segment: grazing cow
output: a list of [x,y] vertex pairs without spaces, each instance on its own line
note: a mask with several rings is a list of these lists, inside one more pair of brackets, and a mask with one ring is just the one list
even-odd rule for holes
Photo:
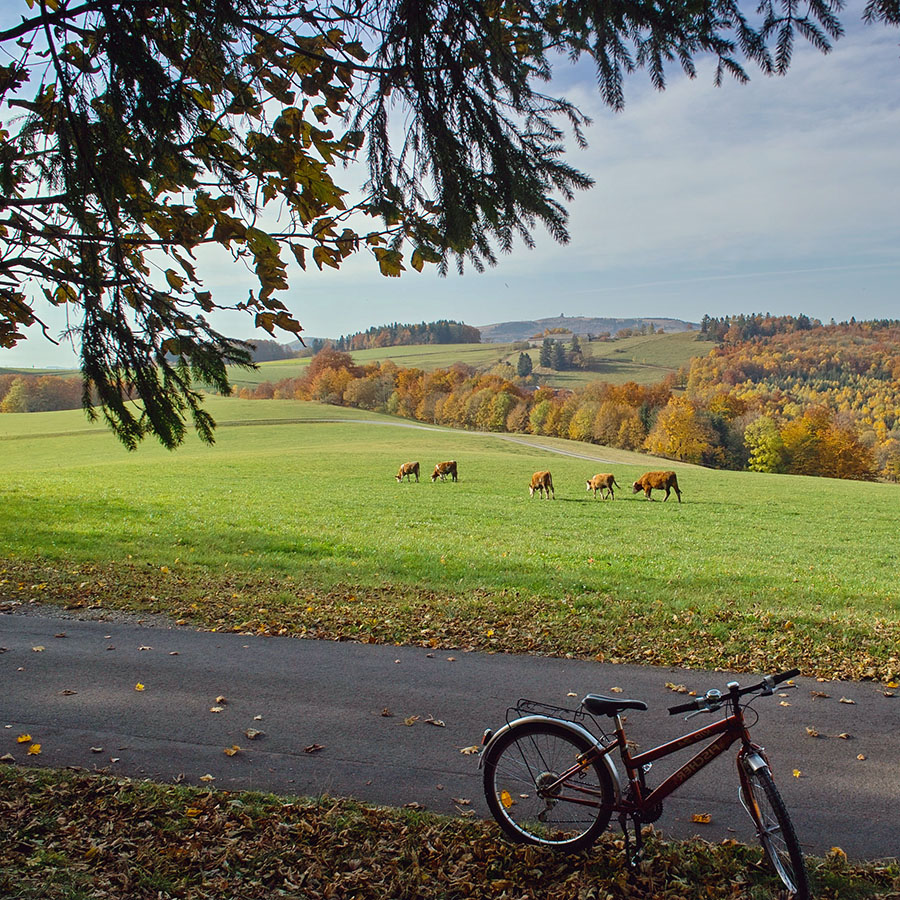
[[619,486],[612,474],[607,473],[605,474],[596,474],[593,478],[586,482],[588,491],[592,491],[595,499],[599,489],[601,499],[606,499],[604,491],[608,491],[610,499],[614,499],[613,486]]
[[652,489],[666,490],[664,501],[669,498],[670,490],[674,489],[680,504],[681,500],[681,492],[678,486],[676,475],[673,471],[656,471],[646,473],[633,483],[633,494],[643,490],[647,499],[652,500],[651,493]]
[[452,481],[456,482],[458,480],[457,469],[457,462],[454,460],[439,463],[436,465],[430,480],[434,482],[439,478],[445,482],[447,474],[451,476]]
[[553,487],[551,473],[548,471],[541,471],[533,474],[529,489],[531,498],[534,496],[535,491],[539,491],[541,499],[551,499],[555,499],[555,493]]
[[420,465],[418,461],[413,462],[407,462],[401,465],[398,473],[396,476],[396,481],[401,482],[404,477],[409,481],[411,475],[415,475],[415,480],[419,482]]

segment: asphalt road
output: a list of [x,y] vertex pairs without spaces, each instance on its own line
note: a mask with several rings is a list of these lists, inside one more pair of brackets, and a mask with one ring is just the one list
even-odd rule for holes
[[[201,784],[201,776],[213,775],[212,786],[224,789],[253,789],[292,794],[350,796],[371,803],[395,806],[416,803],[439,813],[489,815],[482,795],[478,758],[461,751],[479,743],[484,728],[502,725],[508,706],[522,696],[572,706],[587,691],[645,700],[651,709],[628,715],[628,733],[643,750],[710,721],[667,716],[666,707],[687,699],[665,685],[675,683],[700,692],[725,685],[732,675],[660,668],[608,665],[585,661],[202,632],[193,629],[79,620],[21,612],[0,615],[0,756],[10,754],[22,765],[71,766],[134,777]],[[885,697],[883,686],[870,683],[823,683],[800,677],[797,689],[755,701],[761,719],[752,734],[765,748],[805,850],[818,856],[839,845],[853,858],[896,857],[900,851],[896,821],[900,804],[900,697]],[[739,805],[732,753],[712,763],[668,800],[657,827],[670,837],[754,840],[747,816]],[[647,777],[655,785],[674,767],[660,761]],[[37,757],[15,738],[27,732],[42,749]],[[710,813],[710,824],[693,824],[691,816]],[[223,751],[236,745],[242,749],[229,758]],[[251,741],[248,728],[263,732]]]

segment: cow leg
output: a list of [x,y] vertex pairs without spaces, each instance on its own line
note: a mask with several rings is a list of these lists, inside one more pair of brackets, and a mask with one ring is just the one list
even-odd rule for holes
[[670,495],[670,487],[667,485],[665,489],[666,493],[665,492],[664,502],[668,500]]

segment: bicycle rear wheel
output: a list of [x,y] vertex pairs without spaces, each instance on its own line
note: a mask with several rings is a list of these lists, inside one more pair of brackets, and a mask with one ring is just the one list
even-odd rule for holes
[[569,852],[589,847],[606,828],[610,818],[614,796],[611,777],[602,763],[594,763],[577,771],[561,785],[552,787],[562,774],[577,764],[577,757],[594,746],[587,738],[563,725],[548,721],[523,724],[512,728],[490,747],[484,762],[484,791],[489,808],[504,832],[515,841],[541,845]]
[[769,769],[763,768],[752,771],[748,765],[745,769],[746,781],[741,790],[741,801],[754,822],[760,842],[767,857],[792,898],[796,900],[808,900],[810,893],[807,873],[802,851],[786,808]]

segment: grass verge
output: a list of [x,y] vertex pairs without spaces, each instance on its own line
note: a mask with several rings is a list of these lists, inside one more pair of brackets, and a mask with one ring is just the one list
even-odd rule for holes
[[[347,800],[286,798],[253,793],[233,793],[96,776],[60,770],[0,767],[0,895],[28,900],[169,900],[308,898],[377,897],[424,900],[469,897],[626,900],[644,898],[694,900],[737,897],[758,900],[776,896],[777,883],[762,860],[761,851],[737,843],[667,842],[648,829],[646,858],[635,871],[625,867],[621,840],[610,831],[589,852],[565,858],[534,847],[514,846],[501,839],[495,824],[463,818],[439,817],[419,810],[372,808]],[[822,899],[900,898],[900,868],[895,860],[854,866],[836,849],[825,860],[809,860],[815,895]]]

